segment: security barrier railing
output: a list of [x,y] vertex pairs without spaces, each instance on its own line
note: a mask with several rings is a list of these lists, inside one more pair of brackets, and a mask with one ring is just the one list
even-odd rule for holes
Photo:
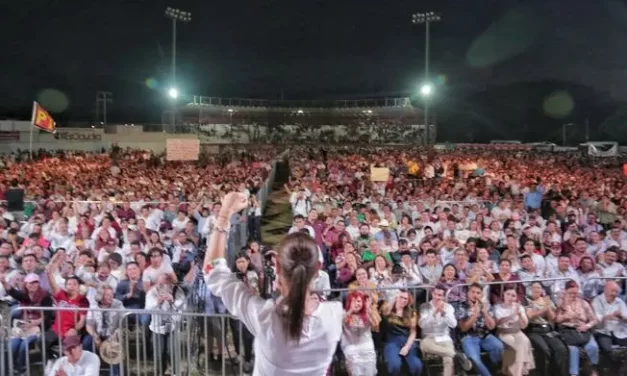
[[[107,371],[113,376],[130,375],[153,376],[166,374],[177,375],[244,375],[245,360],[251,360],[253,338],[238,319],[228,314],[207,314],[203,312],[188,312],[183,306],[176,310],[144,309],[115,309],[60,307],[18,307],[14,317],[25,311],[53,314],[72,312],[76,318],[86,314],[91,321],[98,315],[116,315],[118,326],[111,333],[114,339],[104,341],[98,346],[82,332],[82,343],[87,349],[100,355],[102,360],[100,372]],[[51,333],[53,327],[40,324],[39,333],[32,338],[29,351],[21,352],[15,340],[19,338],[10,330],[16,323],[0,316],[0,360],[9,367],[0,367],[0,375],[13,375],[16,369],[16,362],[26,365],[23,374],[27,376],[41,375],[46,366],[46,360],[62,356],[63,342]],[[389,286],[323,289],[312,291],[319,294],[338,293],[348,293],[355,291],[431,290],[435,286],[429,285],[411,286]],[[543,278],[531,281],[497,281],[480,284],[485,287],[527,282],[564,282],[574,279],[564,278]],[[466,288],[473,284],[459,284],[447,290],[446,297],[455,288]],[[599,280],[627,280],[627,277],[598,277]],[[212,358],[212,354],[223,354],[216,360]]]
[[[387,292],[396,292],[401,290],[412,291],[415,301],[429,301],[430,293],[435,286],[427,284],[421,284],[417,285],[389,286],[365,287],[360,286],[358,287],[334,288],[312,290],[312,292],[324,296],[335,293],[339,293],[340,294],[335,298],[344,299],[348,293],[355,291],[366,291],[383,292],[384,295]],[[425,293],[424,297],[419,295],[421,292]]]
[[[245,333],[241,322],[229,315],[208,315],[203,312],[194,312],[133,309],[80,308],[74,307],[19,307],[15,312],[20,313],[25,311],[36,312],[42,315],[48,314],[73,313],[76,321],[81,315],[91,317],[113,315],[118,318],[116,329],[97,340],[83,330],[78,333],[83,349],[99,355],[102,359],[100,370],[108,370],[111,376],[128,375],[161,375],[169,373],[173,375],[227,375],[227,365],[232,365],[232,374],[243,375],[243,364],[245,351],[252,351],[252,341]],[[55,332],[54,327],[45,327],[43,321],[39,326],[39,333],[23,339],[7,331],[8,327],[0,320],[5,337],[0,343],[2,357],[6,352],[8,359],[8,373],[3,366],[1,375],[12,375],[19,372],[27,376],[40,375],[50,370],[53,363],[63,356],[63,341]],[[216,353],[223,354],[218,371],[210,358],[214,352],[211,343],[215,338],[217,346]],[[29,341],[28,351],[20,351],[20,341]],[[190,339],[195,336],[200,337],[201,346],[195,347]],[[231,328],[232,336],[227,335],[227,327]],[[233,345],[226,343],[229,336]],[[237,361],[238,354],[242,354],[242,359]],[[8,340],[8,352],[4,350]]]
[[[483,282],[478,283],[484,288],[495,285],[500,285],[502,289],[506,285],[511,285],[520,284],[524,285],[526,283],[539,282],[543,283],[550,282],[562,281],[564,282],[574,280],[574,279],[567,277],[561,277],[557,278],[541,278],[530,280],[501,281]],[[446,301],[449,301],[450,293],[457,289],[466,289],[474,284],[470,283],[461,283],[455,285],[451,287],[446,291],[445,296]]]
[[[244,375],[245,360],[251,360],[253,337],[238,319],[228,314],[207,314],[203,312],[189,312],[184,305],[177,310],[141,309],[126,309],[62,307],[17,307],[11,317],[22,317],[23,312],[37,313],[42,316],[72,313],[76,323],[83,315],[92,327],[91,334],[106,334],[96,341],[84,328],[77,332],[83,349],[99,355],[101,359],[100,372],[108,371],[111,376],[134,375],[146,376],[170,374],[177,375]],[[45,325],[44,320],[39,324],[37,333],[23,338],[10,331],[16,324],[16,319],[6,322],[0,317],[0,327],[2,335],[0,346],[1,356],[7,355],[5,362],[9,367],[1,367],[0,376],[18,374],[29,376],[47,374],[55,362],[64,355],[62,338],[55,334],[61,332],[59,320],[51,325]],[[358,290],[398,291],[419,289],[429,291],[432,285],[414,286],[391,286]],[[92,325],[98,320],[104,320],[107,316],[115,318],[113,325],[103,333],[104,326]],[[345,288],[316,291],[317,292],[352,292],[358,289]],[[213,353],[222,355],[217,361],[212,359]],[[24,341],[28,341],[26,347],[20,346]]]

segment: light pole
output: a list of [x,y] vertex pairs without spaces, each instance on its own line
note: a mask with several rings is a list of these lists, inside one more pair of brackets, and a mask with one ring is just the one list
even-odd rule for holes
[[[98,91],[96,99],[96,124],[100,122],[106,126],[107,122],[107,103],[112,103],[112,93],[104,91]],[[102,116],[103,114],[102,123],[100,120],[100,108],[102,105]]]
[[172,20],[172,78],[171,76],[173,88],[176,90],[176,31],[177,21],[187,23],[191,21],[191,12],[183,11],[175,8],[167,7],[165,13],[166,17]]
[[[428,123],[428,116],[429,104],[428,97],[432,91],[431,85],[427,84],[429,82],[430,38],[430,23],[441,21],[441,14],[434,12],[420,12],[412,14],[412,24],[425,24],[426,29],[425,38],[425,75],[424,79],[426,83],[421,90],[424,97],[424,116],[426,143],[430,143],[430,131]],[[427,86],[428,88],[427,92],[423,91]]]
[[563,146],[566,146],[567,136],[567,127],[575,126],[574,125],[574,123],[565,123],[567,124],[562,124],[562,136]]
[[[191,12],[187,12],[176,8],[167,7],[165,11],[165,16],[172,20],[172,68],[171,87],[168,91],[168,95],[174,100],[178,98],[179,93],[176,84],[176,31],[177,21],[187,23],[191,21]],[[173,101],[172,120],[172,126],[175,127],[176,122],[175,101]]]
[[230,108],[226,111],[229,113],[230,121],[230,126],[229,126],[231,134],[231,143],[234,144],[235,142],[235,137],[233,129],[233,116],[234,110]]

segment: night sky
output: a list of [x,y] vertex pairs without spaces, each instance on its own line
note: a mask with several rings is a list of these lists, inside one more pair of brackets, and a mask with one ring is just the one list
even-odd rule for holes
[[[548,81],[580,86],[607,101],[624,102],[627,96],[627,5],[625,1],[595,0],[453,0],[443,1],[387,0],[383,1],[313,0],[219,1],[205,0],[171,1],[151,0],[22,0],[3,2],[0,12],[0,47],[0,116],[27,116],[32,100],[50,101],[59,118],[69,120],[92,120],[96,90],[113,91],[114,102],[111,106],[111,117],[120,121],[149,122],[157,120],[165,103],[164,92],[168,85],[171,66],[171,23],[164,15],[165,7],[171,6],[192,12],[192,23],[178,25],[177,75],[179,87],[182,93],[228,97],[279,98],[282,90],[285,99],[308,99],[357,98],[412,95],[421,81],[424,67],[424,26],[411,24],[411,13],[430,10],[442,12],[442,21],[432,25],[431,69],[442,102],[461,103],[474,94],[492,87]],[[41,99],[43,89],[59,90],[50,92]],[[575,98],[575,107],[584,106]]]

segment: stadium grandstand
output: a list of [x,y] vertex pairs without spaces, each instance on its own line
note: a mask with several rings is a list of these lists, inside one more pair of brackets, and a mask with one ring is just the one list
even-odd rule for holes
[[[422,111],[413,106],[409,98],[392,98],[324,101],[290,101],[208,97],[194,96],[191,102],[179,108],[179,117],[185,125],[198,125],[200,130],[207,135],[231,139],[235,142],[278,143],[315,143],[321,140],[326,143],[347,144],[356,142],[365,143],[382,143],[399,144],[404,143],[421,145],[426,142],[422,117]],[[431,141],[435,141],[435,133]]]

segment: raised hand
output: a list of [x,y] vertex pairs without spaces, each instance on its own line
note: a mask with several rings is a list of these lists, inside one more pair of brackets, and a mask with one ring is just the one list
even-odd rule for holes
[[240,192],[229,192],[222,200],[222,207],[221,211],[226,211],[226,214],[230,216],[231,215],[240,211],[244,209],[248,206],[249,201],[246,197],[246,195]]

